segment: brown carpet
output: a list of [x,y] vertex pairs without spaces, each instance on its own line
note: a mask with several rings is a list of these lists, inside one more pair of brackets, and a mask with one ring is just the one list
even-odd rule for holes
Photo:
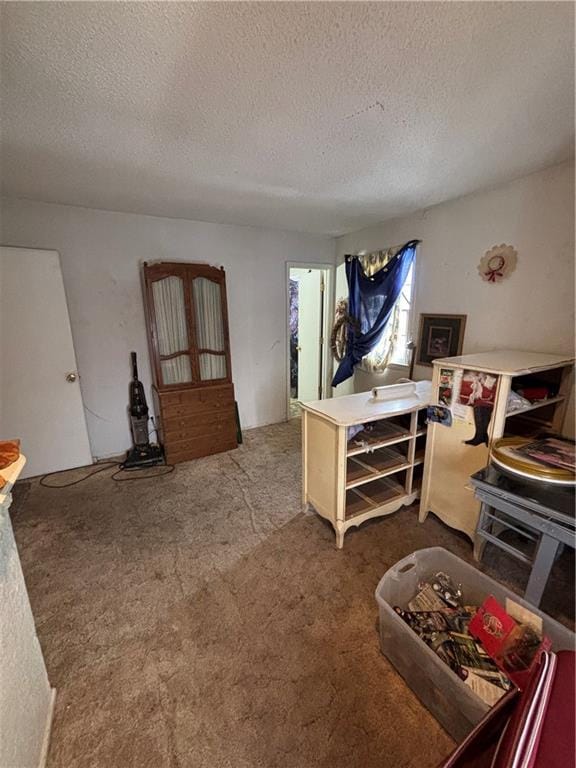
[[[20,483],[14,493],[14,527],[50,681],[58,690],[48,768],[424,768],[434,765],[452,749],[453,743],[379,652],[374,589],[385,570],[403,556],[424,546],[441,545],[470,560],[471,545],[432,517],[419,526],[415,507],[364,525],[346,535],[344,551],[335,551],[333,529],[313,513],[301,513],[299,421],[249,431],[239,450],[181,465],[165,479],[116,484],[103,474],[66,490],[48,490],[33,481]],[[572,600],[566,588],[570,563],[559,563],[559,577],[548,591],[553,600],[543,605],[569,623]],[[514,577],[509,560],[500,563],[487,547],[485,568]]]

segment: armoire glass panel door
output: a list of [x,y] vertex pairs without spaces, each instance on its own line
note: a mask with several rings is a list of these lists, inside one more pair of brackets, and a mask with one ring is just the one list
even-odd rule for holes
[[184,283],[181,277],[170,276],[156,281],[152,283],[152,289],[162,381],[164,385],[171,385],[191,382],[192,378],[189,350],[189,344],[184,293]]
[[200,377],[203,381],[215,379],[222,379],[227,377],[224,331],[224,325],[222,307],[221,285],[204,277],[193,278],[193,297]]

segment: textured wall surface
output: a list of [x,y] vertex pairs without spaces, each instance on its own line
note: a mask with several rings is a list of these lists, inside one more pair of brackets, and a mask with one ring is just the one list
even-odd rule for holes
[[0,494],[0,730],[0,767],[5,768],[39,768],[50,716],[52,696],[36,631],[8,512],[9,502],[4,503],[4,495]]
[[[571,163],[565,163],[526,177],[488,192],[472,195],[337,239],[338,261],[342,262],[344,255],[365,249],[376,250],[417,238],[423,239],[417,255],[415,294],[414,334],[418,333],[418,313],[467,314],[463,353],[495,349],[517,349],[556,353],[574,353],[574,175]],[[479,261],[489,248],[502,243],[512,244],[518,250],[518,263],[515,271],[503,283],[493,284],[482,281],[477,271]],[[378,381],[363,376],[358,383],[363,391]],[[430,377],[432,368],[416,367],[417,378]],[[337,268],[341,276],[344,269],[343,264]]]
[[3,181],[5,195],[114,210],[332,234],[347,232],[541,169],[568,157],[573,133],[573,5],[569,3],[310,3],[4,3],[2,43]]
[[233,378],[243,428],[281,421],[286,417],[287,334],[286,261],[334,263],[334,240],[328,237],[107,212],[5,199],[2,203],[0,243],[59,251],[93,456],[110,456],[127,448],[131,442],[127,415],[128,383],[131,377],[128,354],[134,349],[138,355],[140,376],[149,395],[150,375],[140,273],[142,261],[169,260],[197,261],[226,267]]

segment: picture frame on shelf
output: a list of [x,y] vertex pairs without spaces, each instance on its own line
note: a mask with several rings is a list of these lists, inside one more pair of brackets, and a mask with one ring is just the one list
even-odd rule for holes
[[432,366],[432,361],[439,358],[458,356],[462,353],[463,341],[467,315],[441,314],[420,314],[420,318],[416,365]]

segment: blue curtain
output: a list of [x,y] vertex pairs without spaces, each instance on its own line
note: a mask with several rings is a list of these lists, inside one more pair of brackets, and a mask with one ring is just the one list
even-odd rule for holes
[[365,274],[359,259],[347,255],[345,267],[349,290],[348,313],[356,322],[348,327],[348,341],[346,355],[340,363],[332,382],[333,388],[353,375],[355,365],[375,347],[384,331],[395,304],[398,299],[413,261],[419,240],[412,240],[405,244],[389,262],[375,274],[369,277]]

